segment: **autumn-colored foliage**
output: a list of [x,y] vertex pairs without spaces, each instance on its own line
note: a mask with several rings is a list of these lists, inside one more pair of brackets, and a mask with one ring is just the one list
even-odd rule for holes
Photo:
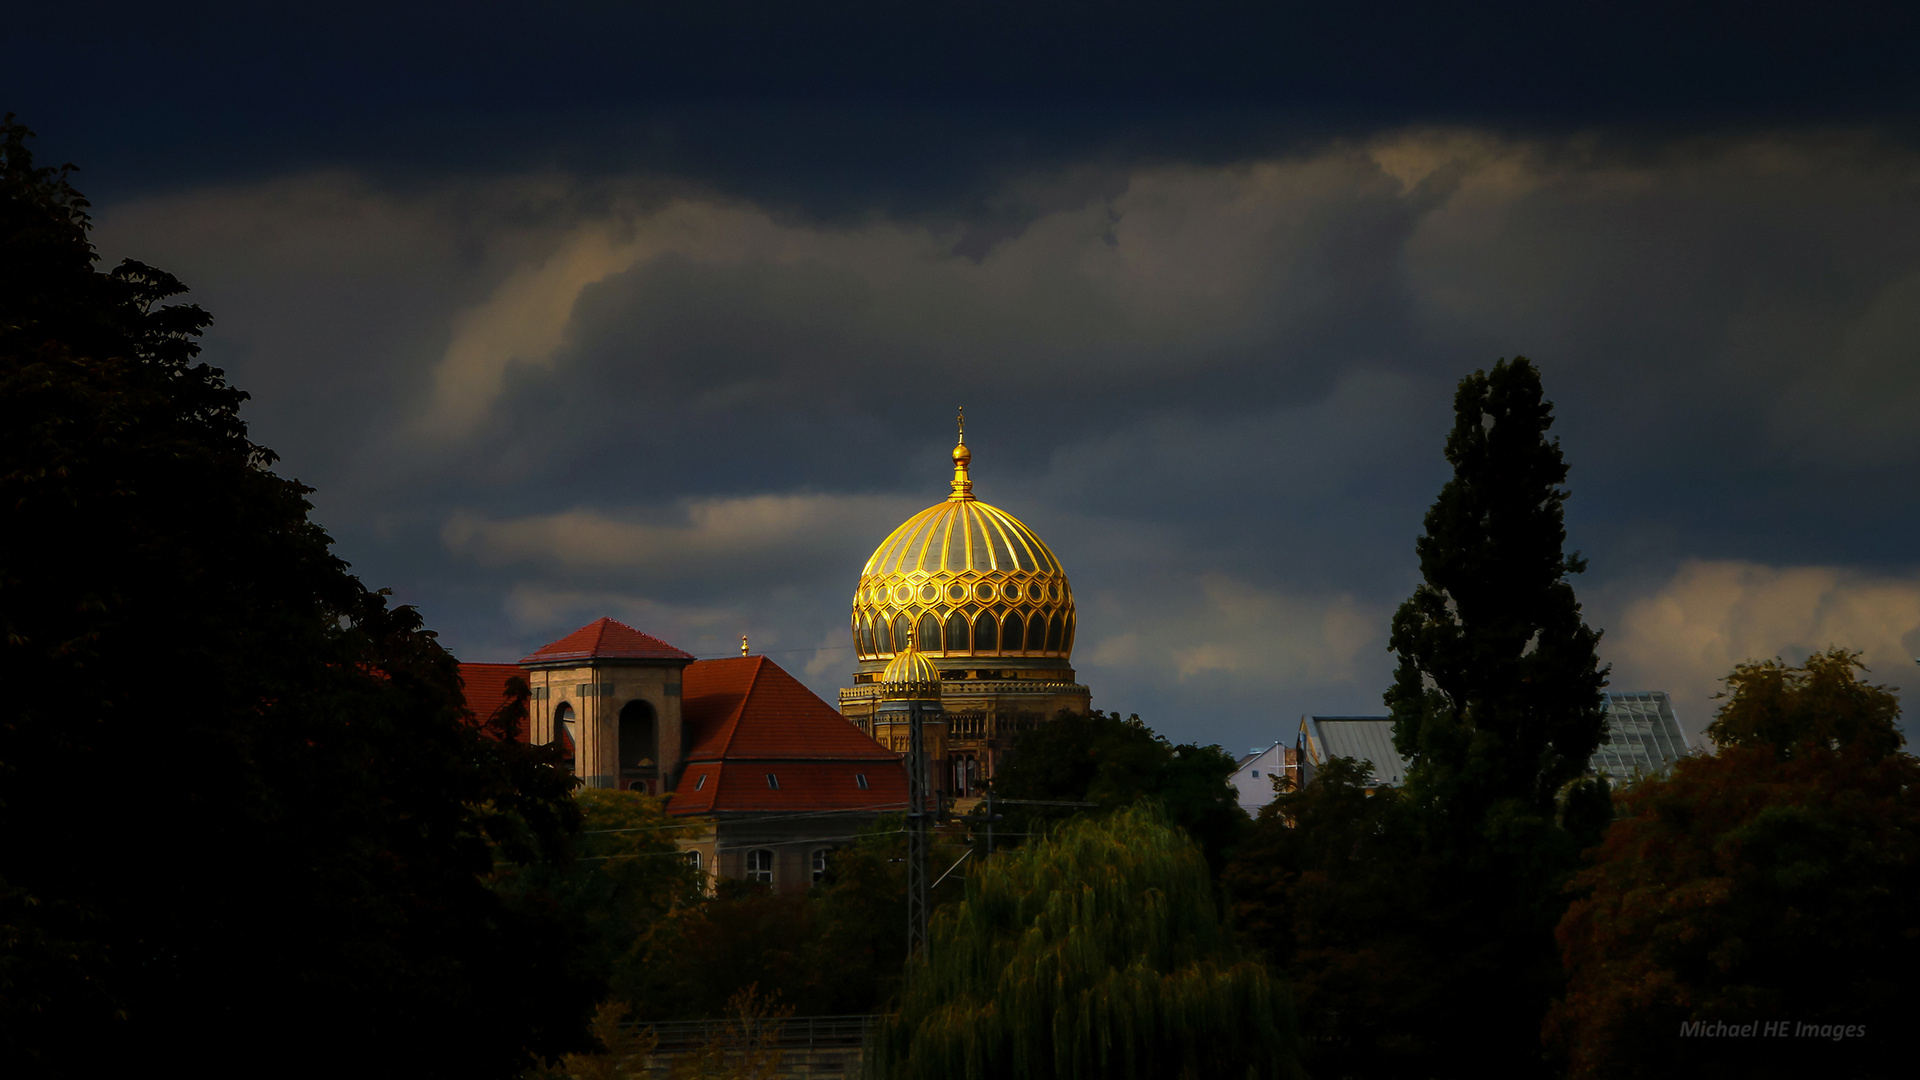
[[[1914,973],[1920,965],[1920,761],[1899,751],[1892,692],[1857,682],[1853,656],[1836,650],[1795,669],[1776,661],[1736,669],[1716,729],[1745,743],[1679,762],[1671,776],[1644,781],[1619,796],[1617,819],[1572,885],[1577,897],[1557,930],[1569,987],[1548,1020],[1548,1037],[1568,1052],[1574,1077],[1780,1074],[1879,1075],[1912,1015]],[[1784,1036],[1682,1037],[1683,1023],[1791,1024]],[[1864,1037],[1801,1036],[1799,1028],[1864,1027]]]

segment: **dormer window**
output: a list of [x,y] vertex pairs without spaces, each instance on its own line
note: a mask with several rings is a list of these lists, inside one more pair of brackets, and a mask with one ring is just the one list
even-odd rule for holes
[[779,782],[777,776],[772,773],[767,773],[765,777],[769,789],[774,790],[779,790]]

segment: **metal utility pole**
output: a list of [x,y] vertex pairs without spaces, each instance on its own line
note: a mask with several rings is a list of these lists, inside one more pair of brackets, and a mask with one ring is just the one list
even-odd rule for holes
[[892,727],[904,721],[908,730],[908,747],[905,761],[908,783],[906,829],[908,836],[907,873],[907,938],[909,962],[925,954],[930,907],[930,784],[926,721],[941,714],[940,672],[915,649],[911,635],[899,653],[888,664],[879,681],[880,698],[874,720],[875,727]]
[[927,938],[930,902],[929,864],[930,848],[928,801],[929,784],[924,733],[924,706],[920,700],[907,701],[909,740],[907,767],[908,771],[907,940],[909,958],[923,955]]

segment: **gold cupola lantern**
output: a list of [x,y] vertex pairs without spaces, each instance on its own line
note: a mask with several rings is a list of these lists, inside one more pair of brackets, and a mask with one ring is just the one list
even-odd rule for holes
[[906,649],[898,653],[886,666],[878,681],[881,699],[891,701],[937,701],[940,697],[940,672],[924,655],[914,649],[910,640]]
[[863,670],[872,671],[884,660],[920,653],[941,669],[976,665],[1068,668],[1075,632],[1075,610],[1070,585],[1058,559],[1032,529],[1007,512],[976,499],[970,475],[971,453],[965,442],[962,415],[958,443],[952,451],[953,477],[948,499],[909,518],[884,539],[863,568],[853,602],[852,633]]

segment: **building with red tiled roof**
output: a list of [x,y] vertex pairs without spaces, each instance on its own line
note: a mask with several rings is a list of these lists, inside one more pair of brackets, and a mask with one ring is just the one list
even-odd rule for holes
[[695,660],[691,654],[615,620],[603,617],[527,655],[519,663],[531,687],[529,737],[536,742],[560,742],[586,786],[663,793],[670,790],[684,744],[680,697],[682,671]]
[[769,658],[750,656],[697,662],[685,669],[683,706],[690,744],[669,808],[670,814],[707,817],[715,821],[712,831],[687,842],[722,876],[759,878],[783,890],[807,887],[824,868],[825,852],[844,843],[881,814],[905,809],[908,782],[900,755],[881,746]]
[[[458,666],[470,719],[477,724],[485,724],[508,700],[508,680],[525,674],[519,665],[502,663],[471,663],[462,662]],[[523,718],[516,733],[520,739],[526,739],[529,734],[527,719]]]
[[610,618],[601,618],[555,642],[549,644],[522,659],[521,665],[548,665],[581,660],[637,660],[692,661],[693,655]]
[[541,743],[558,741],[570,751],[576,772],[589,787],[615,787],[669,796],[668,813],[706,823],[687,831],[680,844],[711,874],[760,880],[784,891],[808,888],[824,868],[825,851],[845,844],[882,814],[904,810],[908,785],[901,755],[881,745],[764,655],[697,662],[691,654],[612,619],[600,619],[528,655],[517,664],[461,664],[471,715],[484,721],[505,698],[507,679],[520,674],[530,683],[529,720],[522,737]]

